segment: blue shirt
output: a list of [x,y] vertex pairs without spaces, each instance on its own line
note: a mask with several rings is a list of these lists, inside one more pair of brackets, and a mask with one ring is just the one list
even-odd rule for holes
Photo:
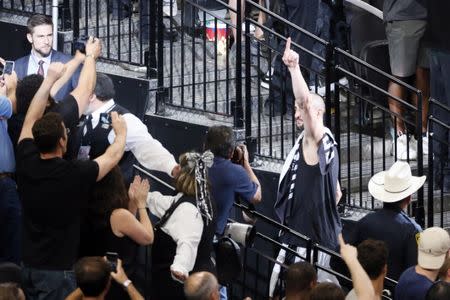
[[11,173],[15,171],[15,161],[13,148],[12,143],[8,134],[7,118],[8,119],[12,116],[12,105],[9,99],[4,96],[0,96],[0,173]]
[[370,213],[356,224],[355,229],[349,241],[351,244],[356,245],[367,239],[383,240],[386,243],[389,253],[387,264],[388,268],[387,277],[397,280],[406,269],[417,264],[417,249],[416,234],[422,231],[421,227],[412,219],[407,216],[400,208],[384,208],[373,213]]
[[433,285],[433,281],[422,275],[417,273],[414,265],[403,272],[400,278],[396,287],[395,295],[394,300],[421,300],[425,299],[428,289]]
[[230,211],[235,200],[236,196],[240,196],[244,201],[250,202],[253,198],[258,188],[257,184],[251,181],[250,178],[244,168],[240,165],[234,164],[230,160],[215,156],[213,165],[209,170],[208,174],[211,187],[211,195],[217,206],[217,217],[216,234],[222,234],[225,228]]

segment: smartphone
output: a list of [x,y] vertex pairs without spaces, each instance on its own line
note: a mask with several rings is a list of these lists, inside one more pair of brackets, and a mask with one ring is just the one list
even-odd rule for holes
[[0,75],[2,76],[6,74],[9,75],[11,75],[14,69],[14,61],[6,61],[4,66],[3,69],[3,73]]
[[111,117],[110,113],[101,113],[100,116],[100,123],[102,124],[106,124],[110,125],[112,121],[111,122]]
[[107,260],[109,263],[113,272],[117,272],[117,270],[118,254],[115,252],[106,252],[106,256]]

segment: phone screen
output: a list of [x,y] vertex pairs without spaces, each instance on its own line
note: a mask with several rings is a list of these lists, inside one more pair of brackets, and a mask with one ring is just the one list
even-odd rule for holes
[[111,269],[112,271],[117,272],[117,268],[118,254],[114,252],[107,252],[106,255],[106,257],[109,263],[110,263]]
[[6,61],[5,64],[3,72],[5,74],[11,75],[14,69],[14,61]]

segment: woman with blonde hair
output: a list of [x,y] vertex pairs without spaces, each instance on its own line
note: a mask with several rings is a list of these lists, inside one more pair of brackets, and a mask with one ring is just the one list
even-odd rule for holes
[[154,241],[152,249],[152,300],[165,299],[185,299],[183,289],[183,282],[191,272],[207,271],[215,274],[214,264],[211,259],[212,246],[215,226],[215,218],[214,209],[209,194],[207,180],[207,169],[212,165],[214,156],[209,150],[202,154],[191,152],[183,154],[179,158],[181,170],[179,174],[175,179],[175,185],[177,193],[175,196],[167,196],[157,192],[152,192],[148,194],[147,204],[153,214],[161,219],[154,227],[155,231]]

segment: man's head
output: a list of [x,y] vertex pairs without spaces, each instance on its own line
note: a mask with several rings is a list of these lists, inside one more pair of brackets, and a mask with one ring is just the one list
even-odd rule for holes
[[53,44],[53,26],[52,19],[48,16],[37,14],[30,17],[27,22],[27,31],[28,29],[27,38],[31,44],[32,48],[36,54],[40,57],[47,57],[51,52]]
[[[323,116],[325,112],[325,104],[323,99],[319,94],[312,93],[309,100],[311,103],[311,112],[313,116],[313,121],[319,122],[323,122]],[[295,99],[295,116],[296,126],[300,129],[306,125],[304,124],[305,114],[304,105],[301,99]]]
[[412,176],[411,167],[407,162],[397,161],[388,170],[376,173],[369,181],[368,186],[369,193],[376,199],[386,203],[396,203],[401,204],[402,200],[408,201],[411,195],[421,188],[426,180],[426,176]]
[[110,283],[110,275],[111,269],[109,264],[104,258],[100,257],[84,257],[77,262],[74,267],[75,276],[76,276],[77,285],[83,293],[84,297],[98,297],[108,291]]
[[450,283],[443,281],[440,281],[436,282],[431,286],[427,292],[425,299],[428,300],[446,300],[450,299]]
[[66,152],[67,142],[67,135],[65,126],[62,118],[60,114],[51,112],[46,114],[34,123],[32,130],[35,145],[36,145],[40,153],[44,154],[53,153],[61,151],[62,155]]
[[1,283],[0,286],[0,300],[24,300],[26,299],[22,289],[20,288],[18,284],[14,283]]
[[115,91],[114,84],[112,80],[108,75],[101,73],[97,73],[96,85],[93,94],[90,99],[90,102],[85,114],[90,114],[100,107],[106,102],[114,98],[115,98]]
[[21,80],[18,81],[16,90],[17,108],[17,113],[20,114],[26,114],[26,113],[33,98],[40,87],[44,79],[43,76],[37,74],[33,74],[25,77]]
[[214,275],[208,272],[198,272],[194,273],[187,278],[184,284],[184,291],[185,295],[188,300],[219,300],[219,286],[217,280]]
[[343,300],[345,299],[345,295],[341,288],[340,287],[333,283],[327,282],[322,282],[324,283],[319,283],[312,291],[310,295],[310,300]]
[[382,241],[368,239],[359,244],[357,248],[358,256],[358,260],[372,281],[373,280],[379,279],[383,280],[386,275],[387,271],[387,264],[388,250],[386,244]]
[[213,126],[208,129],[206,137],[205,145],[204,146],[205,150],[209,150],[213,153],[215,157],[221,157],[227,159],[231,158],[234,150],[236,146],[236,142],[232,128],[227,126]]
[[430,227],[425,230],[419,234],[417,238],[418,248],[418,265],[423,268],[430,270],[439,270],[444,263],[450,249],[450,237],[446,230],[439,227]]
[[447,257],[439,272],[438,279],[450,283],[450,257]]
[[286,276],[285,283],[286,281],[286,295],[288,299],[296,295],[310,292],[317,282],[317,278],[316,271],[310,263],[306,262],[298,262],[289,266]]

